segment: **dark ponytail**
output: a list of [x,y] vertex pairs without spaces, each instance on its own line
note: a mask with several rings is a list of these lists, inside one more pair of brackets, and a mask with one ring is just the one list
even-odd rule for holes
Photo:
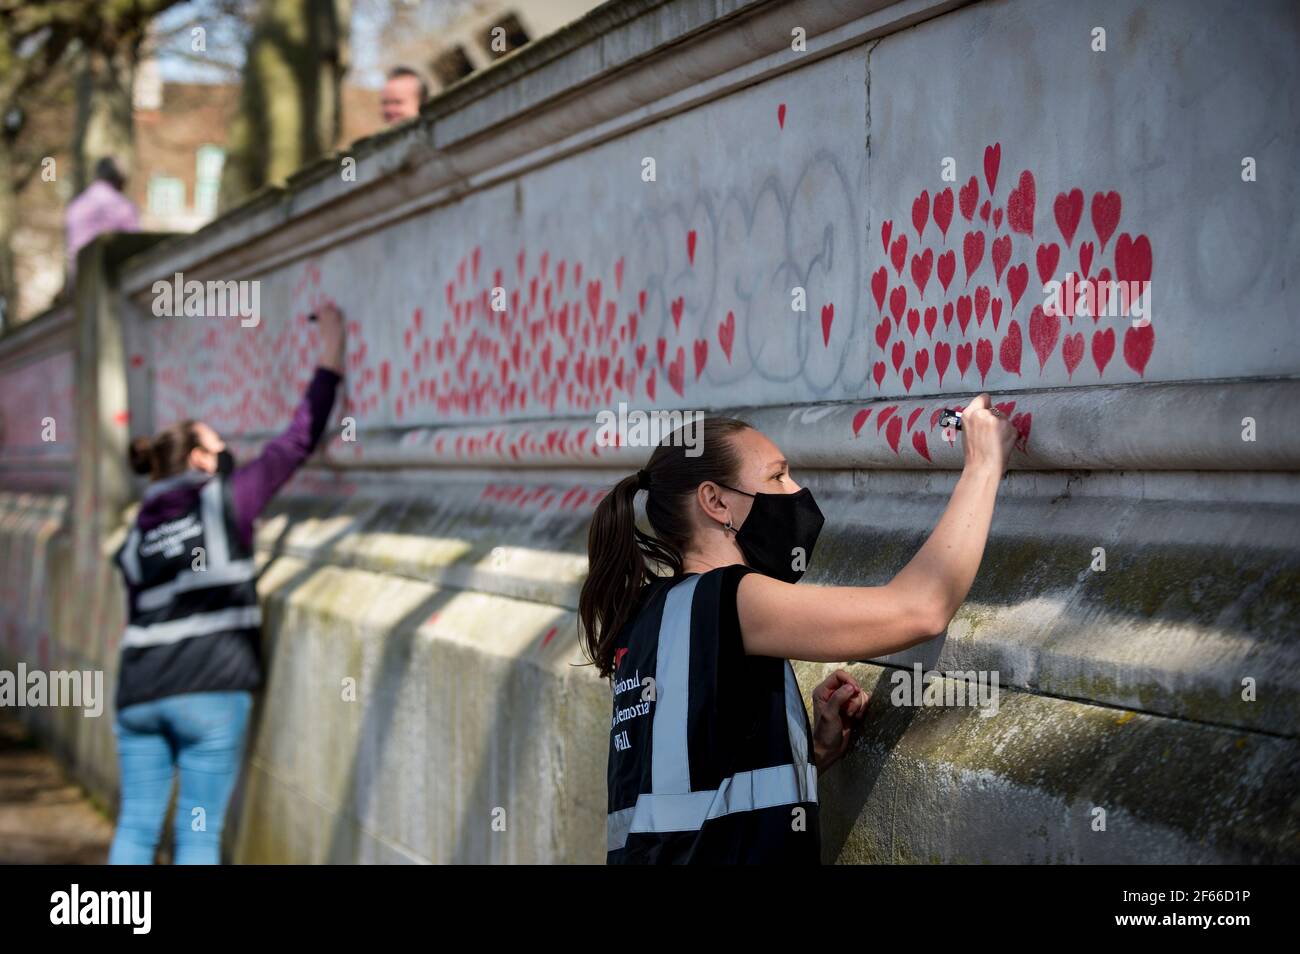
[[128,450],[130,465],[135,473],[148,475],[155,480],[171,476],[187,469],[190,452],[200,445],[195,430],[196,421],[187,419],[173,424],[151,439],[141,436],[133,439]]
[[644,469],[647,482],[646,517],[654,536],[637,528],[634,499],[641,481],[636,474],[621,479],[599,503],[591,520],[588,538],[589,572],[581,590],[578,609],[585,653],[604,678],[614,673],[614,640],[637,609],[642,587],[658,575],[649,564],[680,574],[692,531],[691,510],[697,488],[705,481],[736,483],[739,460],[731,438],[751,426],[740,420],[721,417],[705,418],[700,435],[698,456],[688,456],[680,428],[656,447]]

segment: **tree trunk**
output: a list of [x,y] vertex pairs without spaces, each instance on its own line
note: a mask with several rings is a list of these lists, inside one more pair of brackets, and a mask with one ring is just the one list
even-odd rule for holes
[[17,204],[15,191],[7,185],[13,180],[14,168],[8,139],[0,129],[0,185],[0,241],[0,333],[17,323],[18,293],[12,246],[12,237],[17,224]]
[[74,168],[74,188],[78,193],[93,181],[95,164],[101,157],[110,156],[116,160],[123,172],[129,175],[134,165],[134,142],[132,92],[138,53],[138,39],[118,43],[110,50],[89,48],[82,53],[77,76],[77,116],[73,142]]
[[232,125],[221,190],[220,207],[224,211],[267,184],[282,184],[293,172],[334,149],[340,130],[341,81],[345,70],[346,30],[351,8],[350,0],[264,0],[249,43],[239,112]]

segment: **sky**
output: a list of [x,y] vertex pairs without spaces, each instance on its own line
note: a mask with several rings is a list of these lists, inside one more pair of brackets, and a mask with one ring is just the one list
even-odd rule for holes
[[[156,21],[157,32],[163,39],[159,54],[159,68],[164,82],[207,83],[235,83],[243,60],[248,30],[247,25],[224,11],[241,5],[247,12],[256,10],[256,0],[188,0],[166,10]],[[385,69],[383,27],[394,14],[406,14],[416,29],[433,37],[441,26],[472,6],[472,0],[354,0],[351,27],[351,66],[347,81],[359,86],[377,88],[382,85]],[[192,51],[195,29],[202,29],[206,50],[198,53]]]

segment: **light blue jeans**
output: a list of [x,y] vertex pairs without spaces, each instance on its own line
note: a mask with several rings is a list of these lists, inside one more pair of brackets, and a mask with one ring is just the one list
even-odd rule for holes
[[239,773],[253,696],[247,691],[185,693],[131,705],[119,711],[115,723],[120,768],[121,802],[117,826],[108,860],[109,864],[152,864],[161,834],[175,769],[181,770],[174,822],[174,864],[219,864],[224,816]]

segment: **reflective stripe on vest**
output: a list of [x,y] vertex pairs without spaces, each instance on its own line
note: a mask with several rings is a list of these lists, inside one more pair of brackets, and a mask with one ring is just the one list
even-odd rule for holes
[[191,614],[177,619],[141,626],[128,625],[122,643],[123,647],[135,648],[173,643],[191,637],[239,629],[254,628],[261,624],[260,605],[231,607],[213,612]]
[[607,852],[623,849],[629,834],[698,831],[707,821],[732,813],[817,801],[817,770],[808,760],[805,711],[801,693],[791,665],[785,662],[785,705],[793,763],[737,773],[724,779],[717,790],[690,791],[688,732],[691,612],[698,574],[673,586],[665,600],[658,639],[654,688],[655,708],[652,726],[651,792],[638,795],[635,805],[607,815]]
[[[126,628],[122,643],[123,648],[136,648],[174,643],[187,638],[238,629],[257,628],[261,623],[261,609],[255,600],[250,604],[241,601],[234,605],[139,625],[139,615],[164,610],[183,593],[250,583],[256,579],[256,566],[253,558],[231,559],[231,545],[227,532],[223,479],[215,478],[204,483],[198,494],[198,515],[203,531],[204,569],[198,571],[187,565],[165,582],[140,590],[134,599],[133,620]],[[144,535],[135,525],[129,533],[119,561],[129,582],[136,586],[144,582],[139,550]]]

